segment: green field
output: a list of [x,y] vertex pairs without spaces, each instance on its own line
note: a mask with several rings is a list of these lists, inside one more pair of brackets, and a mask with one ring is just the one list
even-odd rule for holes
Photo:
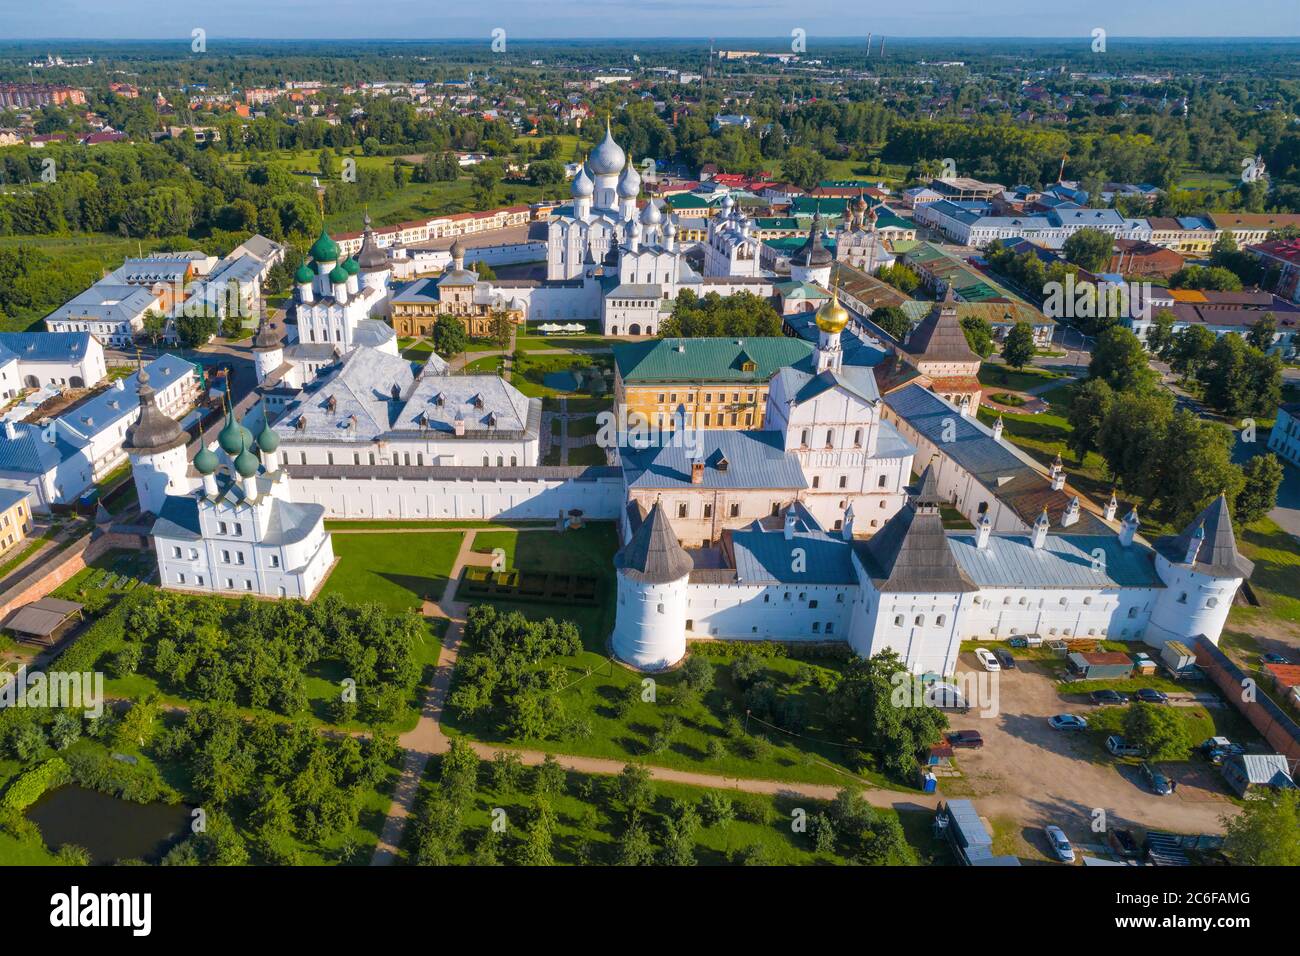
[[462,538],[461,534],[443,532],[430,534],[406,533],[399,535],[376,533],[337,534],[332,539],[337,561],[320,594],[336,594],[350,601],[380,603],[390,610],[419,610],[424,601],[436,601],[440,599]]

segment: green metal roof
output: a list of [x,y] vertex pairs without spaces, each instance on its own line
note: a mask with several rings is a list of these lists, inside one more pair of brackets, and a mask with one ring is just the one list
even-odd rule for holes
[[[625,383],[718,381],[723,382],[766,382],[779,369],[797,362],[811,354],[813,347],[803,340],[785,336],[744,338],[670,338],[648,341],[614,344],[613,351],[619,374]],[[754,363],[754,371],[746,371],[742,368],[747,359]]]

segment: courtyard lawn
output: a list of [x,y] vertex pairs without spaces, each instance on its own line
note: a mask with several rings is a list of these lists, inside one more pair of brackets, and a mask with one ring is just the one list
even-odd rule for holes
[[[609,657],[608,640],[614,621],[614,574],[611,560],[618,546],[614,524],[602,523],[563,533],[542,531],[478,533],[474,538],[473,550],[485,554],[501,548],[505,570],[543,571],[559,569],[600,577],[598,592],[605,598],[597,607],[497,602],[500,610],[518,610],[531,619],[572,620],[581,630],[585,651],[575,657],[547,658],[535,666],[540,670],[559,669],[565,689],[559,693],[567,714],[591,729],[582,738],[511,741],[538,750],[647,762],[668,767],[734,776],[851,785],[867,782],[899,789],[901,785],[873,772],[855,776],[848,761],[858,742],[836,740],[835,731],[825,725],[825,693],[813,680],[822,669],[838,669],[839,656],[810,658],[808,673],[801,672],[799,659],[764,655],[762,679],[770,680],[803,716],[802,738],[752,723],[745,733],[744,691],[731,679],[731,646],[696,643],[691,649],[714,664],[715,688],[697,701],[683,702],[675,695],[681,672],[655,674],[656,702],[638,702],[620,717],[616,704],[629,687],[640,687],[646,676],[619,665]],[[492,713],[465,718],[449,709],[442,721],[445,730],[489,742],[505,742],[505,731]],[[665,748],[652,754],[651,740],[671,716],[681,725]],[[766,733],[770,739],[756,742],[758,732]]]
[[1017,391],[1027,391],[1032,388],[1047,384],[1062,377],[1059,373],[1032,366],[1017,371],[1003,364],[985,362],[981,365],[978,376],[979,382],[986,387],[999,387]]
[[503,361],[503,356],[493,355],[471,361],[464,368],[465,374],[499,374]]
[[333,546],[338,561],[321,590],[321,594],[336,594],[353,602],[376,602],[393,611],[420,610],[424,601],[440,600],[463,535],[450,531],[445,532],[391,534],[371,533],[340,534],[333,536]]
[[579,389],[576,379],[569,378],[568,373],[593,368],[608,372],[612,367],[612,356],[605,354],[576,352],[559,355],[543,355],[523,353],[513,369],[512,383],[520,392],[529,397],[552,398],[584,395]]
[[597,445],[593,444],[569,449],[567,458],[569,466],[605,466],[608,462],[605,449]]

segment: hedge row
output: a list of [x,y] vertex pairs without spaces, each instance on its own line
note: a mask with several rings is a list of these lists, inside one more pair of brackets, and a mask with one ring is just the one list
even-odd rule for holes
[[48,790],[70,782],[71,772],[67,763],[62,757],[55,756],[32,768],[25,771],[12,782],[0,802],[0,809],[21,811],[33,803]]

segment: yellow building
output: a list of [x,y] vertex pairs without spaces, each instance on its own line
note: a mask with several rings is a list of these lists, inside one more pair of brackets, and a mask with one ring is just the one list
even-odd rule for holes
[[458,242],[451,247],[452,265],[440,277],[420,279],[394,295],[390,301],[390,317],[394,330],[399,337],[429,336],[439,318],[450,315],[460,320],[471,338],[486,338],[492,335],[492,323],[496,316],[503,314],[514,324],[523,323],[525,316],[525,306],[519,298],[507,299],[503,293],[494,290],[490,282],[481,279],[476,272],[464,268],[464,247]]
[[802,339],[779,336],[747,338],[671,338],[614,344],[616,404],[629,423],[644,422],[656,427],[673,428],[677,414],[684,414],[686,427],[705,429],[758,429],[763,427],[769,380],[778,369],[808,361],[814,348]]
[[31,531],[32,523],[29,492],[8,488],[0,488],[0,560],[17,551]]

